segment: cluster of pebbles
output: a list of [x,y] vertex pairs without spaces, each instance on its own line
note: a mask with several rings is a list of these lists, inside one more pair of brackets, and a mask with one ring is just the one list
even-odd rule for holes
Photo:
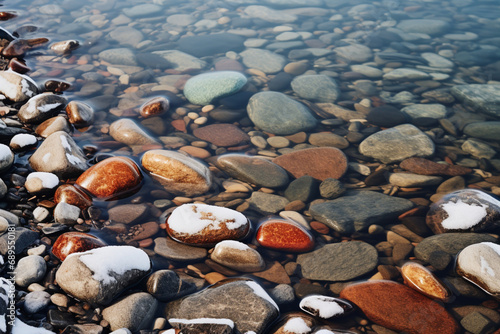
[[[498,235],[500,212],[500,159],[497,155],[500,138],[500,67],[499,6],[493,1],[452,0],[448,1],[283,0],[155,1],[150,4],[112,0],[80,2],[39,0],[28,4],[4,4],[0,34],[0,232],[1,274],[0,333],[144,333],[267,333],[278,334],[379,333],[499,333],[500,319],[500,249]],[[15,305],[15,317],[7,308]]]

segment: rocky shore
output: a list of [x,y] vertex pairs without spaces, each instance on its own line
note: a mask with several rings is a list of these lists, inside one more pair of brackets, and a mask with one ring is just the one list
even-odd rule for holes
[[0,100],[0,333],[83,334],[223,333],[316,334],[341,333],[500,333],[500,248],[498,237],[500,214],[499,104],[500,68],[499,5],[492,1],[453,0],[449,1],[280,0],[154,1],[150,4],[113,0],[81,2],[65,0],[55,4],[42,0],[26,5],[5,3],[0,14]]

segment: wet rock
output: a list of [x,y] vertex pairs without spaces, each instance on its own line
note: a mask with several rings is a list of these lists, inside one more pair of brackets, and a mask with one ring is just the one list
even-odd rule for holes
[[297,15],[289,14],[283,11],[279,10],[275,10],[265,6],[256,5],[252,5],[245,8],[244,13],[253,18],[258,18],[268,22],[281,24],[284,23],[289,23],[293,22],[297,20]]
[[462,145],[461,149],[466,152],[479,159],[490,159],[495,156],[497,152],[489,145],[479,140],[471,138],[465,141]]
[[287,219],[272,218],[264,221],[259,227],[256,234],[256,240],[260,246],[275,250],[287,252],[306,252],[312,250],[314,247],[314,238],[302,227],[299,224]]
[[57,54],[62,55],[66,55],[79,48],[80,44],[77,40],[65,40],[67,41],[62,41],[54,43],[50,46],[50,49],[54,51]]
[[422,175],[410,173],[389,173],[388,180],[390,184],[400,187],[423,187],[428,186],[437,185],[441,183],[443,179],[438,176],[432,176]]
[[211,103],[216,99],[236,93],[247,83],[247,78],[239,72],[231,71],[217,71],[215,72],[210,72],[198,75],[191,78],[187,81],[184,87],[184,94],[191,104],[206,105]]
[[267,74],[271,74],[276,73],[282,71],[287,62],[284,57],[271,51],[262,49],[249,48],[244,51],[240,54],[243,63],[246,67],[259,70]]
[[81,212],[80,208],[67,203],[62,202],[58,203],[54,209],[54,220],[56,223],[68,225],[74,225],[76,224]]
[[332,102],[336,101],[340,93],[338,86],[334,79],[325,75],[301,75],[294,78],[291,83],[292,90],[300,97],[315,102]]
[[321,247],[312,252],[298,255],[297,262],[301,267],[302,276],[307,279],[327,281],[348,281],[369,273],[377,266],[378,260],[377,250],[372,246],[366,243],[357,241],[352,241],[344,243],[327,244]]
[[200,333],[208,333],[229,334],[233,333],[234,323],[232,320],[228,319],[202,318],[189,320],[185,319],[177,319],[169,319],[169,323],[176,329],[176,331],[180,329],[181,333],[191,334]]
[[422,175],[441,175],[456,176],[465,175],[471,173],[472,169],[466,167],[455,165],[443,164],[434,162],[430,160],[423,158],[416,157],[412,157],[404,160],[400,163],[400,167],[414,173]]
[[78,101],[70,101],[66,107],[66,113],[68,117],[68,121],[76,127],[84,127],[88,126],[92,124],[94,119],[94,112],[93,108],[89,105],[85,103]]
[[107,245],[104,241],[97,237],[86,233],[78,232],[67,232],[62,234],[57,238],[52,247],[51,251],[56,257],[62,261],[66,260],[66,257],[73,253],[84,252],[96,248],[107,246]]
[[250,198],[250,207],[255,210],[264,214],[275,214],[284,209],[289,202],[285,197],[280,196],[256,191],[257,192],[253,192]]
[[201,139],[209,142],[217,146],[222,147],[227,147],[236,146],[250,142],[250,137],[236,126],[232,124],[213,124],[207,126],[196,128],[198,129],[193,130],[193,135]]
[[88,194],[81,190],[70,184],[64,184],[59,186],[56,191],[54,195],[54,202],[59,203],[64,202],[78,207],[83,210],[86,209],[92,205],[92,200]]
[[142,174],[135,162],[129,158],[117,156],[106,159],[98,163],[87,170],[76,180],[76,185],[82,188],[93,196],[102,199],[118,198],[122,196],[128,195],[137,191],[141,184],[142,180]]
[[283,319],[274,326],[276,329],[271,332],[274,334],[302,333],[306,334],[311,333],[316,323],[315,319],[307,315],[298,312],[296,313],[289,313],[285,315]]
[[212,178],[210,170],[202,163],[194,159],[177,152],[164,150],[150,150],[145,153],[141,159],[142,167],[151,174],[152,177],[165,187],[166,191],[185,196],[190,196],[202,194],[208,191],[212,184]]
[[99,58],[102,60],[114,65],[137,66],[136,56],[135,56],[134,52],[127,48],[116,48],[112,49],[108,49],[103,51],[99,53]]
[[292,202],[293,201],[299,200],[305,203],[309,202],[317,196],[318,192],[318,181],[310,176],[304,175],[289,183],[288,187],[286,189],[284,194],[287,199]]
[[466,105],[471,107],[475,110],[493,116],[499,117],[500,115],[499,99],[500,85],[482,84],[473,84],[469,85],[457,85],[452,87],[451,92],[457,99]]
[[184,204],[174,210],[167,220],[166,227],[168,234],[175,240],[192,245],[205,246],[212,246],[223,240],[238,240],[244,238],[248,233],[250,226],[248,219],[240,212],[227,208],[202,204]]
[[179,45],[178,50],[185,52],[196,57],[212,56],[229,51],[233,51],[238,52],[242,50],[244,39],[240,36],[229,33],[217,33],[213,34],[189,36],[179,39],[178,44]]
[[161,11],[162,11],[162,7],[158,5],[154,4],[139,4],[141,5],[137,5],[123,9],[123,13],[126,15],[131,18],[139,18],[141,17],[148,16],[156,14]]
[[9,146],[2,144],[0,144],[0,172],[6,171],[7,170],[11,167],[14,162],[15,157],[14,154],[9,147]]
[[57,116],[49,119],[37,126],[36,130],[36,134],[44,138],[46,138],[55,132],[59,131],[63,131],[69,134],[72,132],[71,126],[66,118],[61,116]]
[[32,283],[42,280],[45,275],[47,268],[46,262],[41,256],[37,255],[30,255],[20,259],[17,264],[15,271],[16,272],[15,279],[16,284],[22,287],[26,287]]
[[388,80],[401,81],[420,80],[424,80],[429,79],[432,77],[430,75],[422,71],[417,70],[409,68],[397,68],[383,75],[383,79]]
[[159,96],[149,100],[143,104],[140,108],[140,115],[145,118],[163,115],[169,110],[170,106],[169,100],[163,96]]
[[38,94],[38,89],[36,84],[30,77],[11,71],[0,71],[0,93],[4,95],[8,99],[14,102],[21,102],[25,101],[34,96]]
[[159,270],[150,275],[146,283],[147,291],[154,297],[160,301],[167,301],[174,300],[196,291],[196,285],[187,281],[181,279],[175,271],[169,270]]
[[50,303],[50,293],[43,291],[34,291],[29,293],[25,296],[24,303],[24,310],[30,314],[34,314],[43,311]]
[[9,144],[9,146],[13,149],[11,150],[18,151],[25,150],[32,147],[36,146],[37,142],[36,136],[29,134],[20,133],[13,136]]
[[451,293],[445,285],[431,272],[423,266],[415,262],[406,262],[401,268],[401,274],[406,285],[433,299],[438,299],[443,301],[447,301],[452,297]]
[[312,295],[306,297],[301,300],[299,305],[301,309],[305,312],[317,317],[324,319],[332,319],[344,317],[355,310],[352,304],[345,300],[338,298],[331,297],[319,295]]
[[414,120],[418,118],[427,117],[435,119],[440,119],[445,117],[447,113],[446,106],[439,104],[414,104],[403,108],[401,111],[407,114],[410,118]]
[[208,254],[207,250],[203,248],[186,245],[179,243],[169,238],[159,237],[154,240],[155,244],[154,249],[155,253],[170,260],[180,262],[184,261],[189,262],[199,261],[204,259]]
[[339,180],[332,178],[327,178],[320,183],[319,189],[321,197],[329,199],[334,199],[340,197],[345,191],[346,190],[343,184]]
[[[37,232],[29,230],[29,229],[21,227],[15,227],[14,234],[14,245],[15,255],[20,254],[37,240],[39,236]],[[5,233],[0,238],[0,252],[2,255],[6,255],[8,251],[8,245],[12,246],[12,237],[8,239],[9,234]]]
[[412,19],[408,20],[402,20],[396,27],[408,33],[418,33],[432,35],[438,35],[443,34],[449,30],[450,26],[448,22],[440,20],[430,19]]
[[109,128],[111,136],[117,141],[131,146],[138,145],[159,145],[158,141],[145,132],[142,128],[133,121],[129,119],[121,119],[112,123]]
[[143,203],[144,204],[129,204],[119,205],[115,206],[108,210],[108,216],[110,221],[129,225],[134,224],[147,219],[150,210],[148,205]]
[[126,46],[137,47],[138,44],[143,41],[144,37],[140,31],[133,28],[129,26],[121,26],[117,27],[110,32],[109,35],[110,38],[116,41],[121,45]]
[[340,149],[344,149],[348,147],[349,143],[346,138],[343,137],[330,132],[321,132],[317,133],[314,133],[309,136],[309,141],[311,145],[323,147],[335,147]]
[[358,44],[352,44],[347,46],[336,47],[334,50],[338,57],[339,57],[350,62],[361,63],[365,62],[371,59],[373,56],[371,49],[364,45]]
[[66,106],[67,101],[64,97],[50,93],[44,93],[35,96],[29,99],[20,109],[17,115],[22,122],[27,123],[40,123],[50,118],[56,114]]
[[471,123],[466,125],[463,130],[465,134],[472,137],[487,140],[500,141],[500,137],[499,133],[500,129],[500,122],[494,121],[490,121],[486,122],[477,122]]
[[122,328],[126,328],[133,332],[140,331],[138,330],[149,328],[150,324],[152,321],[158,305],[157,300],[149,294],[144,292],[139,292],[128,296],[108,307],[103,310],[102,313],[103,319],[107,321],[110,325],[111,330],[114,331]]
[[243,272],[258,272],[264,270],[266,266],[263,257],[256,251],[245,244],[234,240],[223,240],[215,245],[215,247],[211,255],[212,260],[222,265],[235,270]]

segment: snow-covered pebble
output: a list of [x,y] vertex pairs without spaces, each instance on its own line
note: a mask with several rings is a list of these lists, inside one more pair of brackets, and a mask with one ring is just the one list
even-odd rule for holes
[[47,172],[34,172],[30,173],[26,179],[25,186],[27,190],[31,193],[37,193],[42,191],[46,191],[51,189],[55,189],[59,183],[59,178],[55,174]]
[[64,97],[50,93],[44,93],[35,96],[29,99],[28,102],[21,107],[17,115],[21,121],[25,123],[36,124],[40,123],[50,118],[56,114],[66,106],[67,101]]
[[301,334],[306,334],[311,332],[311,328],[309,323],[308,325],[305,320],[303,318],[299,317],[294,317],[289,319],[286,323],[283,328],[284,331],[288,333]]
[[338,298],[331,297],[319,295],[312,295],[304,298],[300,301],[299,307],[305,312],[324,319],[336,318],[341,317],[348,313],[352,312],[354,309],[352,305],[348,301]]
[[13,137],[12,138],[9,145],[13,150],[19,150],[36,145],[37,141],[36,137],[34,135],[28,134],[18,134]]

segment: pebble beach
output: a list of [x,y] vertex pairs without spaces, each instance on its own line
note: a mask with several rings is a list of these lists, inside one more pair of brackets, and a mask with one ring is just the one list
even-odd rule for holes
[[285,334],[500,333],[500,155],[500,4],[489,0],[218,0],[202,1],[32,0],[21,3],[7,0],[0,5],[0,307],[0,334]]

